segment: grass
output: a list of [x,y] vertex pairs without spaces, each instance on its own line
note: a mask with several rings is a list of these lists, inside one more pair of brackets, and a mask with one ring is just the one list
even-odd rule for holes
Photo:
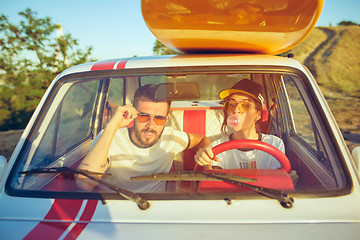
[[325,27],[315,28],[309,36],[300,44],[291,51],[294,55],[294,58],[304,64],[312,72],[318,83],[341,130],[347,132],[351,132],[360,136],[360,114],[358,110],[360,107],[360,60],[359,56],[360,50],[360,42],[356,39],[360,38],[360,26],[339,26],[337,27]]

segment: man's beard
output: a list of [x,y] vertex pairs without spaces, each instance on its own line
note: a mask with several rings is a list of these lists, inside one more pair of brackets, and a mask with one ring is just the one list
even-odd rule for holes
[[[136,139],[138,143],[141,147],[150,147],[154,145],[157,142],[161,135],[163,131],[163,130],[159,133],[153,129],[149,128],[142,129],[138,129],[135,125],[133,128],[133,129],[135,136]],[[149,139],[144,138],[142,135],[142,133],[149,133],[154,134],[153,138]]]

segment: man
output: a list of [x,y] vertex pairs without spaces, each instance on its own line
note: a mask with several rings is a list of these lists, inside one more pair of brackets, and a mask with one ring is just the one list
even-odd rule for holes
[[[159,100],[155,98],[157,85],[145,85],[136,90],[134,96],[133,106],[127,105],[118,107],[114,115],[103,131],[98,135],[94,142],[90,151],[79,166],[80,169],[103,173],[107,171],[112,174],[113,183],[118,186],[134,192],[158,192],[165,191],[165,182],[157,181],[131,181],[129,177],[145,175],[161,172],[168,172],[171,168],[174,156],[185,149],[198,148],[206,146],[210,144],[210,140],[202,135],[194,134],[188,134],[165,126],[168,119],[171,102],[164,99]],[[87,180],[78,175],[77,183],[83,188],[89,190],[96,186],[95,182]],[[135,121],[133,127],[125,128],[131,121]]]

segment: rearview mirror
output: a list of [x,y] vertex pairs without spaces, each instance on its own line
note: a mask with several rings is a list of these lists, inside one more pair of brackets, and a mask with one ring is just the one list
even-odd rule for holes
[[156,91],[155,95],[155,99],[160,100],[172,101],[173,100],[184,100],[199,99],[200,97],[200,93],[196,82],[176,82],[172,83],[167,83],[159,84]]

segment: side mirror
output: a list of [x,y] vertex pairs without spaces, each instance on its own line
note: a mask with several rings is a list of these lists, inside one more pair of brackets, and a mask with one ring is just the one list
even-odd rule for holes
[[6,168],[7,162],[6,158],[4,156],[0,155],[0,178],[1,178]]
[[360,173],[360,145],[356,147],[352,150],[352,155],[356,166],[359,173]]

